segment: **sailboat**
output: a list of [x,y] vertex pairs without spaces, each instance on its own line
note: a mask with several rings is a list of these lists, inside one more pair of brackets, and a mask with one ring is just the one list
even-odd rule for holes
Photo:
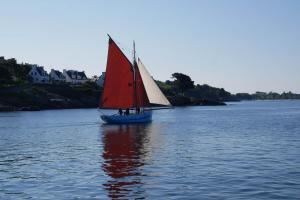
[[116,114],[108,115],[101,115],[101,118],[104,122],[112,124],[146,123],[152,121],[152,107],[171,107],[171,104],[159,88],[140,59],[136,60],[135,43],[133,43],[133,60],[131,63],[130,61],[118,46],[114,40],[109,35],[107,64],[102,95],[100,99],[99,109],[115,109],[120,111]]

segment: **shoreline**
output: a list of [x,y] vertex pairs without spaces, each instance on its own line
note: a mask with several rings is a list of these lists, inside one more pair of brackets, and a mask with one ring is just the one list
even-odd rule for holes
[[[24,107],[6,106],[0,105],[0,112],[15,112],[32,111],[37,111],[54,110],[60,110],[77,109],[100,109],[97,107],[91,107],[87,106],[79,107],[63,107],[59,108],[55,107],[49,108],[40,108],[36,106],[34,107]],[[218,106],[225,106],[227,105],[225,102],[224,104],[216,105],[192,105],[194,104],[189,105],[173,106],[174,107],[181,107],[198,106],[213,106],[211,107]],[[113,110],[112,108],[111,110]]]
[[[99,109],[99,107],[91,106],[69,106],[71,105],[64,107],[47,107],[31,106],[21,107],[8,105],[4,105],[0,104],[0,112],[14,112],[33,111],[38,111],[55,110],[59,110],[78,109]],[[257,101],[261,102],[266,101],[264,102],[271,101],[279,101],[277,102],[284,101],[300,101],[299,99],[277,99],[273,100],[269,99],[264,99],[266,100],[250,100],[232,101],[220,102],[214,101],[210,101],[206,100],[201,103],[197,102],[197,103],[194,102],[190,104],[180,105],[175,105],[172,107],[185,107],[204,106],[208,106],[212,107],[219,106],[227,106],[231,104],[229,103],[242,102],[244,101],[249,102]],[[202,103],[205,102],[207,103]]]
[[[39,111],[56,110],[60,110],[79,109],[99,109],[99,107],[89,106],[85,106],[75,107],[77,106],[71,107],[73,106],[65,107],[61,107],[59,108],[57,107],[41,108],[37,106],[20,107],[12,106],[5,106],[0,104],[0,112],[14,112],[33,111]],[[212,107],[219,106],[227,106],[234,102],[241,102],[245,101],[248,102],[257,101],[261,102],[266,101],[264,102],[272,101],[274,102],[279,101],[277,102],[284,101],[300,101],[299,99],[278,99],[274,100],[251,100],[231,101],[227,101],[223,103],[219,104],[214,104],[216,105],[210,104],[196,104],[178,105],[173,107],[185,107],[204,106],[208,106]]]

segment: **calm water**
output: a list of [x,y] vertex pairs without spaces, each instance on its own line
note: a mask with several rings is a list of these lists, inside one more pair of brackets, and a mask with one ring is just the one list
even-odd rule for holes
[[103,125],[99,118],[100,112],[94,109],[61,110],[29,112],[0,113],[0,199],[139,199],[276,199],[300,199],[300,101],[259,101],[235,103],[224,107],[189,107],[155,111],[153,116],[154,120],[150,125],[115,126]]

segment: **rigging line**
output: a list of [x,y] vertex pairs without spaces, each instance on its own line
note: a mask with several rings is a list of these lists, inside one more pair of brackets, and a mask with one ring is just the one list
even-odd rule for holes
[[[130,56],[131,54],[131,50],[128,48],[122,45],[122,43],[119,43],[121,42],[114,40],[116,39],[113,39],[116,44],[118,45],[119,49],[121,49],[124,55],[128,58],[130,58],[129,54]],[[129,60],[132,65],[134,63],[131,63],[130,59],[127,60]]]
[[[122,43],[117,40],[113,37],[113,38],[109,35],[110,38],[113,39],[113,40],[123,52],[124,55],[128,58],[132,57],[128,55],[131,55],[132,53],[132,49],[127,46],[129,45],[122,45]],[[139,56],[140,55],[136,52],[135,51],[136,57],[137,59]]]
[[97,109],[99,113],[100,112],[101,115],[105,115],[104,111],[103,113],[102,110],[102,109],[98,107]]
[[[123,44],[117,40],[116,41],[114,37],[113,40],[118,46],[122,51],[124,55],[128,58],[132,57],[128,55],[132,55],[132,49],[125,45],[121,45]],[[136,57],[135,55],[135,57],[137,58],[141,57],[139,55],[139,53],[135,52]],[[130,58],[129,61],[131,62]],[[133,62],[132,64],[134,64]]]

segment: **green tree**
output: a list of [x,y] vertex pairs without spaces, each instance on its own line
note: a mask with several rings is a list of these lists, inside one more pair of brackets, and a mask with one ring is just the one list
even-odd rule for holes
[[177,90],[178,89],[183,95],[185,91],[189,89],[193,89],[195,87],[194,85],[194,81],[192,81],[190,77],[187,75],[180,73],[173,73],[171,78],[175,79],[174,80],[173,83]]
[[8,69],[0,66],[0,84],[4,84],[8,83],[12,81],[12,77],[11,73],[7,70]]

